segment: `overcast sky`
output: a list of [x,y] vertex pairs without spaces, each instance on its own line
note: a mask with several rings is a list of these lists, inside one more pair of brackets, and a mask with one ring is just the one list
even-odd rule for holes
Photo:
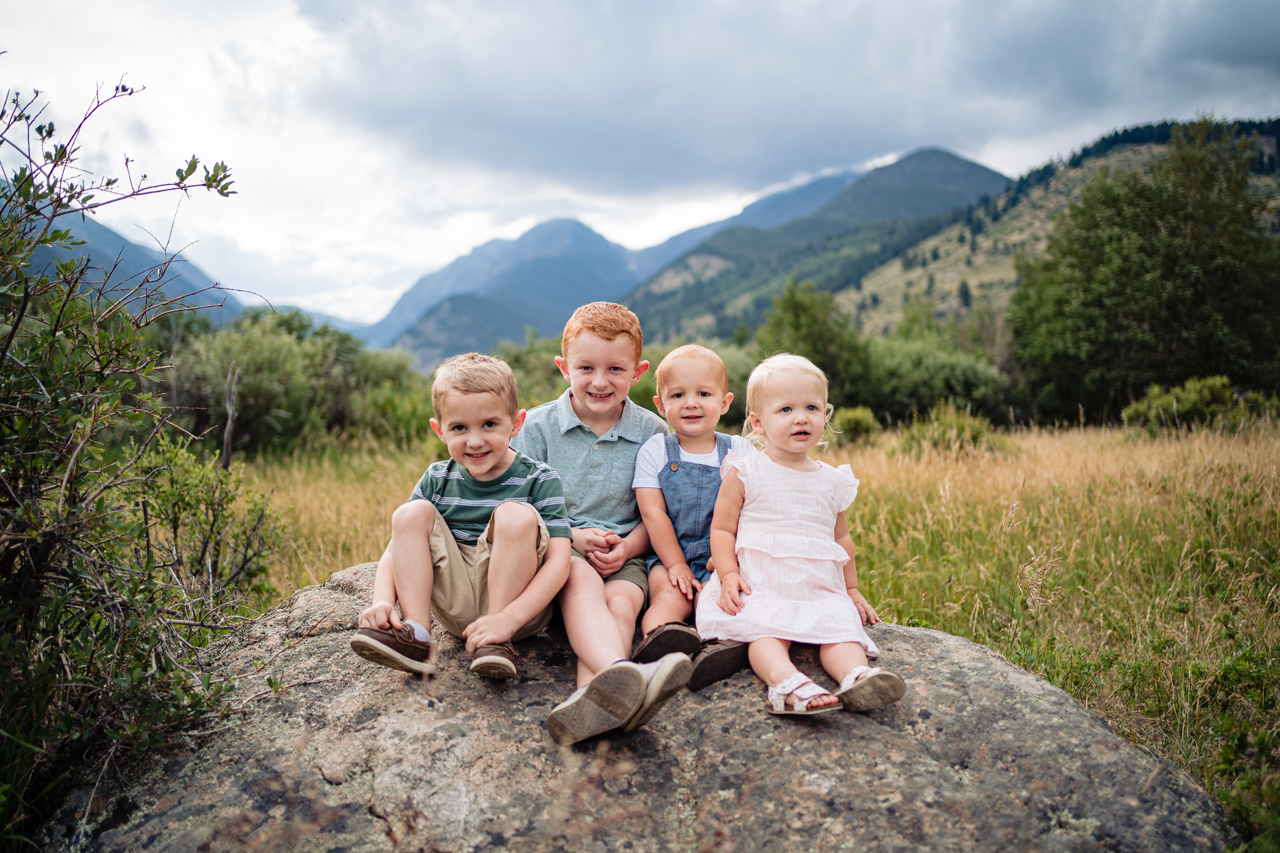
[[60,130],[81,114],[98,86],[124,81],[147,90],[98,114],[85,137],[82,160],[99,174],[116,175],[126,154],[153,176],[169,175],[190,154],[230,163],[239,194],[228,201],[199,194],[175,209],[176,198],[104,212],[103,221],[137,243],[173,231],[173,243],[221,283],[353,320],[376,321],[415,279],[494,237],[516,237],[541,220],[570,215],[632,249],[648,246],[695,225],[732,215],[760,194],[828,169],[880,162],[924,145],[940,145],[1014,177],[1117,127],[1209,111],[1230,118],[1280,115],[1280,4],[1272,0],[1151,0],[1147,2],[862,2],[858,0],[625,0],[459,0],[452,2],[222,0],[218,3],[45,1],[9,5],[0,17],[0,80],[7,89],[42,89]]

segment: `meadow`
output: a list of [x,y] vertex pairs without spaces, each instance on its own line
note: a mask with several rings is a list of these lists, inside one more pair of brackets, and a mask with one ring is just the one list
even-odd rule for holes
[[[827,451],[827,462],[850,464],[863,485],[849,515],[863,591],[888,621],[938,629],[981,642],[1071,693],[1134,743],[1180,766],[1231,806],[1250,809],[1250,792],[1227,787],[1266,774],[1248,745],[1280,730],[1280,435],[1269,426],[1235,434],[1201,431],[1152,439],[1114,428],[1029,429],[1001,435],[996,450],[899,450],[895,433],[884,433],[871,444]],[[250,472],[288,511],[298,552],[273,577],[282,595],[353,564],[377,559],[387,540],[391,511],[407,497],[428,460],[443,450],[437,442],[406,449],[367,444],[254,461]]]

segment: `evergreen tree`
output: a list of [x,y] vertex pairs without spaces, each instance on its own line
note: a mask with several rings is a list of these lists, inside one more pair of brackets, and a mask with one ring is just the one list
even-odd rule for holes
[[791,279],[781,295],[776,299],[765,323],[757,334],[756,340],[763,358],[779,352],[790,352],[807,357],[826,373],[830,385],[829,399],[835,406],[850,406],[858,404],[868,372],[868,349],[847,314],[836,305],[832,294],[817,291],[812,282],[797,283]]
[[1174,128],[1167,155],[1152,161],[1144,171],[1113,175],[1104,169],[1086,185],[1081,196],[1057,222],[1044,259],[1019,259],[1022,288],[1014,295],[1011,312],[1015,330],[1015,357],[1042,416],[1072,416],[1081,404],[1094,419],[1112,419],[1152,384],[1179,384],[1193,377],[1221,374],[1256,390],[1274,391],[1280,387],[1280,240],[1260,227],[1267,200],[1251,189],[1249,169],[1256,153],[1253,140],[1233,138],[1231,127],[1206,117],[1191,125]]

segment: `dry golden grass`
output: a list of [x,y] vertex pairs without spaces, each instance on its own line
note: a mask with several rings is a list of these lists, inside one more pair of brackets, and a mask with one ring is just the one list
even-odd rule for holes
[[864,486],[849,516],[863,585],[870,599],[895,622],[928,625],[987,644],[1068,690],[1136,742],[1172,759],[1210,784],[1219,736],[1214,724],[1277,730],[1280,722],[1280,440],[1274,431],[1233,436],[1208,433],[1149,441],[1133,440],[1118,430],[1017,433],[1005,455],[927,453],[919,459],[874,448],[832,454],[831,462],[849,462]]
[[[1280,728],[1280,436],[1273,430],[1235,436],[1207,433],[1155,440],[1134,440],[1116,429],[1020,432],[1008,437],[1000,454],[892,454],[893,436],[883,435],[877,447],[832,451],[828,461],[851,464],[863,487],[849,515],[863,589],[882,614],[897,622],[941,629],[988,645],[1072,693],[1136,743],[1170,758],[1212,787],[1216,750],[1224,731]],[[378,559],[389,534],[391,511],[406,499],[439,444],[403,451],[371,446],[254,463],[250,470],[288,511],[301,560],[273,579],[286,592],[353,564]]]
[[260,459],[250,464],[249,473],[259,488],[272,493],[275,504],[285,509],[297,555],[285,565],[277,566],[270,580],[286,595],[303,585],[321,582],[334,572],[361,563],[378,560],[389,538],[392,512],[407,499],[429,463],[441,457],[442,445],[434,440],[407,449],[370,442],[347,448],[294,454],[280,458]]

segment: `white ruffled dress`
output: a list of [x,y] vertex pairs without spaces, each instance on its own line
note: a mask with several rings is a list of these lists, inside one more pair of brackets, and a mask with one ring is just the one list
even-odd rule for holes
[[856,607],[846,590],[843,568],[849,556],[833,537],[836,521],[855,499],[859,483],[847,464],[836,468],[822,462],[818,471],[802,472],[780,465],[761,452],[742,457],[730,452],[722,470],[736,469],[745,487],[745,497],[738,524],[736,552],[741,574],[752,590],[739,614],[730,615],[718,606],[721,587],[718,575],[713,574],[700,594],[696,614],[697,629],[704,639],[727,639],[747,642],[768,637],[815,644],[858,642],[872,658],[879,651],[864,629]]

